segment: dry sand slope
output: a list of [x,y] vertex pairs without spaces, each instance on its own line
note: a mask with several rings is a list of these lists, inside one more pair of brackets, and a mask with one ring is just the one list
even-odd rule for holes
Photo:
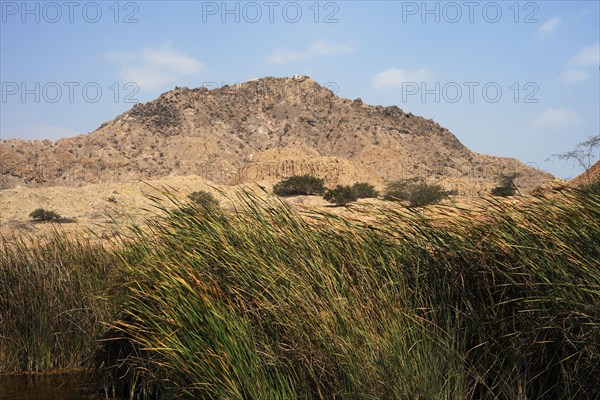
[[[75,219],[74,223],[62,223],[59,227],[67,232],[90,229],[98,233],[107,233],[117,229],[113,222],[123,225],[140,224],[151,214],[160,212],[150,197],[155,196],[165,199],[164,205],[172,205],[161,192],[168,191],[185,202],[187,195],[195,191],[210,191],[224,209],[233,209],[237,194],[247,191],[261,197],[268,197],[273,185],[263,185],[253,184],[234,186],[216,185],[192,174],[191,176],[176,176],[153,180],[124,183],[91,184],[79,187],[58,186],[42,188],[19,188],[0,190],[0,202],[2,206],[0,216],[0,233],[6,237],[11,237],[16,234],[27,232],[37,234],[53,229],[54,224],[42,223],[32,223],[29,213],[38,208],[56,211],[61,217]],[[325,209],[340,214],[353,215],[352,209],[334,208],[320,196],[296,196],[283,200],[296,207]],[[361,199],[357,204],[383,204],[383,201],[374,199]]]

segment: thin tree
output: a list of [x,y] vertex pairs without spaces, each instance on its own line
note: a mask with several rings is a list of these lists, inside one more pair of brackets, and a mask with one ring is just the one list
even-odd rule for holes
[[565,161],[565,163],[570,162],[584,169],[589,183],[591,183],[591,179],[588,172],[596,160],[600,159],[600,135],[589,136],[588,139],[580,143],[571,151],[551,155],[547,160],[554,158]]

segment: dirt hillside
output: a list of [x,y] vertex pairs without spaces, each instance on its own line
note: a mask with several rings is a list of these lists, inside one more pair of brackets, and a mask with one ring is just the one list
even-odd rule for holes
[[589,169],[573,179],[569,182],[574,186],[585,185],[594,182],[600,179],[600,159],[591,167]]

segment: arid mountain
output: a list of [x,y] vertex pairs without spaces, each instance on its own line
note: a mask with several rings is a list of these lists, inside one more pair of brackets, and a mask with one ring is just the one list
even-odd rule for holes
[[139,104],[91,133],[56,141],[40,141],[4,140],[0,145],[2,176],[0,187],[70,185],[150,179],[176,175],[196,175],[218,184],[234,184],[254,182],[273,183],[289,175],[309,173],[325,178],[329,185],[366,181],[380,187],[389,181],[417,176],[440,182],[449,189],[457,189],[464,194],[484,193],[496,184],[501,173],[521,173],[517,183],[527,191],[552,178],[549,174],[528,167],[514,159],[477,154],[469,150],[450,132],[433,121],[403,112],[400,108],[365,105],[360,99],[352,100],[340,98],[308,77],[296,76],[292,78],[265,78],[212,90],[177,88],[146,104]]

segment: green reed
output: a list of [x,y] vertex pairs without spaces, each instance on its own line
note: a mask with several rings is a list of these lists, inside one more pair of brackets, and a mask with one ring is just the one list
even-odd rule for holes
[[156,219],[136,238],[145,255],[127,263],[128,277],[122,288],[128,292],[98,354],[98,362],[107,385],[132,397],[146,398],[243,399],[483,399],[595,398],[600,370],[600,198],[572,191],[518,201],[482,200],[469,209],[439,206],[420,211],[381,207],[365,208],[354,221],[322,212],[299,213],[278,200],[266,200],[248,193],[240,195],[236,212],[224,212],[216,207],[184,204],[171,197],[176,209],[164,206],[162,219]]

